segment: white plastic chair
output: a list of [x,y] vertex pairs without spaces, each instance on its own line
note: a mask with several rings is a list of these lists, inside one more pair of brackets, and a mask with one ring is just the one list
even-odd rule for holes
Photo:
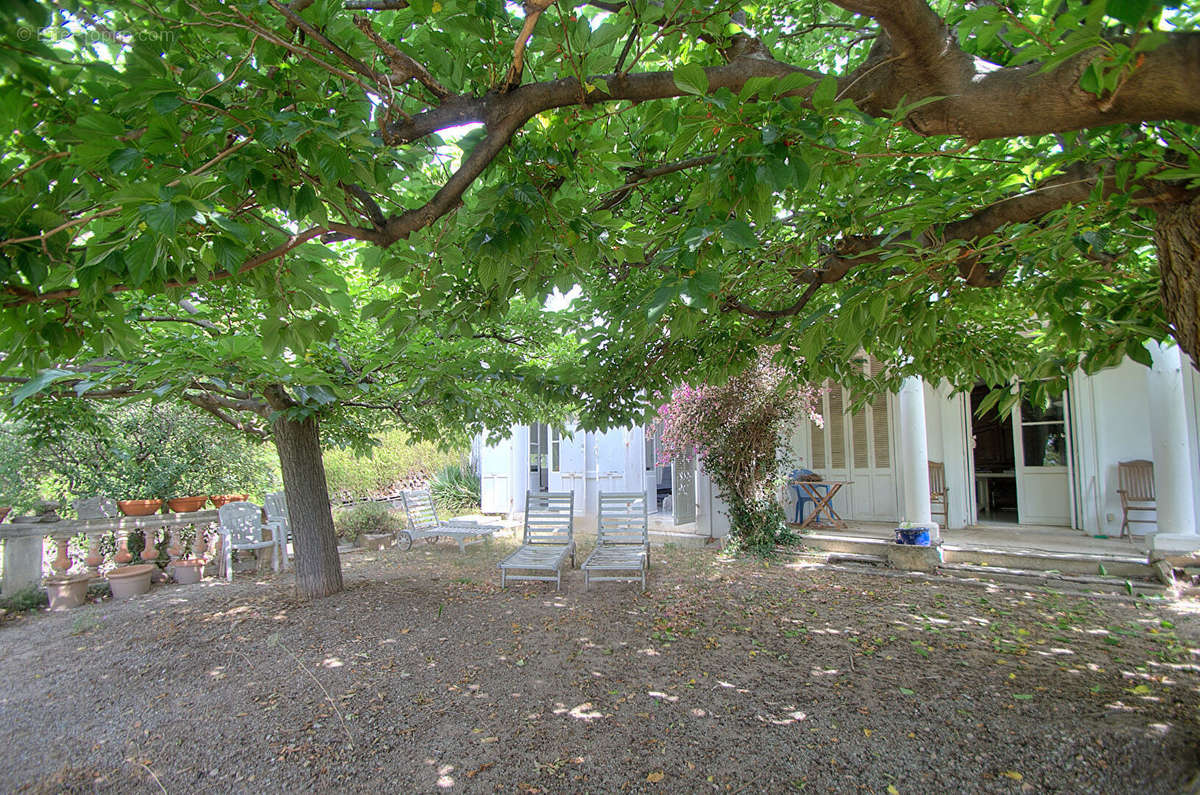
[[267,518],[265,524],[272,532],[272,537],[277,543],[280,567],[286,569],[289,561],[287,547],[288,543],[294,543],[287,506],[285,492],[281,491],[266,494],[264,500],[264,507]]
[[[276,540],[264,540],[261,507],[252,503],[241,501],[222,505],[219,509],[219,531],[222,541],[225,572],[227,581],[232,581],[232,554],[234,550],[250,550],[269,549],[276,546]],[[273,555],[273,569],[279,571],[279,558]]]

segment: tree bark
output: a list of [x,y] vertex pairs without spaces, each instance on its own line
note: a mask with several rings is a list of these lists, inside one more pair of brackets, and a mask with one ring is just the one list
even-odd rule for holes
[[1173,328],[1176,340],[1182,349],[1191,356],[1193,363],[1200,363],[1200,197],[1188,202],[1158,206],[1154,235],[1161,278],[1160,290],[1167,317]]
[[318,424],[315,418],[310,417],[302,421],[293,420],[281,415],[273,423],[273,435],[281,465],[288,511],[294,538],[295,552],[294,563],[298,592],[306,598],[320,598],[343,591],[343,582],[323,463]]

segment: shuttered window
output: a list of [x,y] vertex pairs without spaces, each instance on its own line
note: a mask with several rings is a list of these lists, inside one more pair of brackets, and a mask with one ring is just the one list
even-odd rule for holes
[[816,471],[820,471],[826,467],[825,432],[825,428],[810,420],[810,433],[811,447],[810,468]]

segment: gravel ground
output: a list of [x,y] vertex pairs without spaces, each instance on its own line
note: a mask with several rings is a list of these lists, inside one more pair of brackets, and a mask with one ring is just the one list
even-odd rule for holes
[[442,791],[599,792],[630,791],[1103,792],[1180,792],[1200,770],[1200,604],[1091,597],[971,586],[951,580],[930,585],[892,574],[848,575],[808,565],[728,560],[716,550],[656,550],[649,591],[607,582],[584,592],[578,571],[562,596],[538,582],[499,589],[495,562],[515,542],[502,538],[461,555],[451,544],[345,555],[346,593],[310,604],[293,598],[289,576],[161,587],[132,602],[92,604],[69,613],[8,616],[0,629],[0,790],[13,792]]

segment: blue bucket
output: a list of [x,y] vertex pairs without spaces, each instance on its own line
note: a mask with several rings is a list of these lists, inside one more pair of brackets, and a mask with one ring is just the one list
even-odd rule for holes
[[929,530],[925,528],[913,528],[909,529],[901,528],[894,529],[895,537],[896,544],[923,546],[930,546],[930,539]]

